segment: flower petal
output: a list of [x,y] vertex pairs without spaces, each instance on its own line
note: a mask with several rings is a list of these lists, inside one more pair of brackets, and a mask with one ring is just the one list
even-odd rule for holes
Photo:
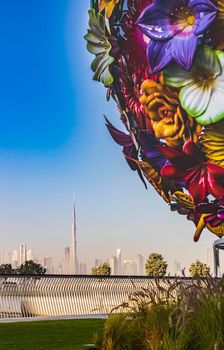
[[180,94],[180,99],[182,107],[185,109],[190,116],[196,117],[205,112],[211,98],[212,91],[212,87],[207,87],[205,83],[203,87],[198,86],[198,84],[193,82],[194,83],[189,84],[181,89]]
[[166,84],[172,87],[180,88],[181,87],[187,85],[192,82],[193,82],[193,78],[192,73],[183,69],[177,65],[176,64],[172,64],[163,72],[165,84]]
[[218,182],[216,180],[211,174],[212,173],[208,173],[208,187],[209,193],[213,195],[215,198],[219,199],[224,193],[224,187]]
[[171,52],[171,43],[170,41],[166,42],[158,42],[151,40],[148,45],[147,50],[147,55],[149,64],[151,68],[152,73],[156,73],[165,68],[168,66],[172,59]]
[[224,79],[224,52],[220,51],[215,51],[216,55],[218,58],[221,68],[223,74],[220,76],[220,79]]
[[154,162],[158,168],[159,169],[161,169],[164,165],[168,163],[168,160],[164,157],[160,151],[157,146],[161,145],[160,144],[153,134],[145,130],[139,130],[138,134],[139,138],[139,140],[142,150],[143,155]]
[[172,165],[165,165],[161,170],[161,175],[169,178],[175,180],[181,180],[183,179],[185,175],[185,171],[181,170],[178,168]]
[[197,14],[196,19],[196,23],[194,29],[194,33],[198,35],[200,35],[204,33],[211,25],[214,21],[217,15],[216,11],[211,13],[209,13],[203,16],[201,20],[201,17],[200,17],[202,14],[203,13]]
[[224,118],[224,103],[223,105],[224,97],[224,88],[223,84],[219,84],[218,89],[213,89],[209,104],[207,108],[204,113],[197,117],[196,120],[198,123],[204,126],[208,125],[212,123],[216,123]]
[[185,142],[183,146],[183,152],[190,157],[194,158],[196,162],[196,163],[200,163],[201,161],[205,161],[205,158],[203,153],[199,147],[191,140],[189,140]]
[[196,173],[193,169],[189,175],[186,180],[187,182],[187,188],[194,201],[195,204],[199,203],[204,202],[205,199],[207,195],[207,176],[202,176],[201,170]]
[[195,165],[195,159],[188,156],[184,153],[176,149],[169,147],[166,145],[161,145],[163,146],[158,146],[159,151],[169,160],[172,164],[180,169],[185,169],[190,168]]
[[209,171],[209,174],[215,178],[216,178],[224,184],[224,168],[219,166],[215,164],[206,163],[208,171]]
[[113,77],[110,72],[109,69],[109,65],[113,63],[114,60],[115,59],[106,54],[105,55],[101,54],[102,55],[97,55],[91,65],[91,69],[93,70],[94,74],[93,79],[96,80],[101,81],[105,86],[109,86],[113,81]]
[[170,22],[169,16],[160,11],[158,8],[153,5],[150,5],[143,11],[136,23],[140,29],[145,35],[154,40],[167,40],[173,37],[178,31],[182,30],[182,28],[179,28],[175,25],[171,25]]
[[195,59],[195,64],[192,69],[192,73],[197,73],[193,75],[197,77],[198,69],[202,68],[212,73],[213,73],[214,79],[221,73],[221,66],[219,58],[217,54],[219,52],[213,50],[207,45],[203,45],[197,52]]
[[109,67],[108,65],[102,73],[100,77],[100,81],[106,86],[104,87],[109,87],[113,82],[113,77],[109,69]]
[[111,16],[117,3],[120,1],[118,0],[111,0],[108,4],[106,8],[106,9],[105,13],[107,18],[109,19]]
[[187,70],[191,68],[196,49],[197,48],[198,40],[197,36],[193,35],[193,33],[189,34],[189,32],[187,31],[182,31],[172,39],[172,43],[171,48],[172,55],[178,65]]
[[196,19],[196,23],[194,27],[194,32],[198,35],[203,34],[209,27],[212,24],[216,17],[218,11],[217,7],[208,0],[201,0],[199,3],[198,0],[190,0],[188,3],[189,8],[194,12]]
[[134,146],[134,143],[132,139],[130,134],[127,134],[119,130],[112,125],[106,117],[105,118],[106,122],[106,126],[110,134],[115,142],[120,145],[124,147],[129,147]]

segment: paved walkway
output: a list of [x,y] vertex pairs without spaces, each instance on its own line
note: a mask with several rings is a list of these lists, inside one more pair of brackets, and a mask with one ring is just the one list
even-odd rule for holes
[[77,315],[71,316],[61,316],[43,317],[30,317],[16,318],[0,319],[0,323],[9,323],[24,322],[43,321],[63,320],[80,319],[107,319],[109,315],[105,314],[95,314],[93,315],[81,315],[75,316]]

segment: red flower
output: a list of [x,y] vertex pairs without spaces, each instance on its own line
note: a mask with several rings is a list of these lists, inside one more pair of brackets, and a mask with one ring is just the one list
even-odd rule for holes
[[171,165],[167,165],[162,168],[161,173],[163,176],[186,183],[186,187],[196,204],[204,202],[209,194],[218,199],[224,195],[224,168],[217,165],[208,163],[200,150],[193,141],[187,141],[183,147],[183,151],[179,151],[170,148],[165,145],[160,147],[161,153],[171,161]]
[[152,79],[149,73],[149,67],[144,65],[138,66],[133,66],[127,62],[122,61],[124,60],[119,60],[118,63],[119,78],[121,89],[121,91],[126,103],[126,107],[129,109],[130,113],[134,116],[137,123],[141,129],[145,129],[152,130],[151,123],[144,109],[143,105],[139,102],[141,86],[142,82],[146,79],[150,77]]
[[146,7],[152,3],[152,0],[128,0],[128,11],[124,17],[122,23],[123,21],[123,29],[125,33],[125,37],[126,39],[124,44],[126,53],[129,61],[133,64],[141,64],[148,65],[146,55],[147,44],[149,40],[138,28],[135,23],[142,12]]

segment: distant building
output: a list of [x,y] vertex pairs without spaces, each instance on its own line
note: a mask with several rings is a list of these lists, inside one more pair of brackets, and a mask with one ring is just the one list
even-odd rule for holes
[[61,275],[63,272],[63,268],[62,263],[59,263],[58,266],[58,268],[57,268],[55,273]]
[[96,268],[98,266],[103,262],[102,259],[95,258],[94,265]]
[[18,251],[16,250],[14,250],[12,254],[12,268],[14,269],[18,268],[19,264],[19,262]]
[[137,268],[136,274],[140,276],[144,275],[144,267],[143,256],[139,254],[137,255],[136,264],[136,270]]
[[116,256],[114,256],[109,259],[109,263],[111,270],[111,275],[117,275],[118,273],[118,260]]
[[128,260],[124,260],[123,265],[123,274],[126,275],[136,275],[136,266],[135,262],[134,262],[130,259],[126,259]]
[[116,254],[117,252],[117,274],[120,275],[122,274],[122,268],[121,253],[121,249],[117,249]]
[[45,269],[46,267],[46,273],[49,274],[53,274],[54,271],[53,266],[53,262],[52,257],[43,257],[43,263],[42,265]]
[[28,249],[27,252],[27,261],[31,260],[35,260],[34,259],[33,253],[31,249]]
[[80,263],[79,272],[79,274],[83,275],[87,274],[87,267],[86,263]]
[[1,258],[0,261],[1,259],[1,264],[12,264],[12,256],[10,252],[3,251],[1,254]]
[[70,265],[69,267],[70,261],[70,248],[68,247],[67,246],[64,250],[63,266],[63,273],[65,274],[69,274],[70,270],[69,271]]
[[78,266],[77,251],[77,235],[76,218],[76,214],[75,205],[74,203],[73,210],[73,215],[72,230],[72,234],[70,247],[69,262],[69,273],[72,274],[78,274],[79,272]]
[[174,263],[174,275],[179,276],[183,275],[182,274],[181,263],[175,260]]
[[26,260],[27,262],[27,249],[25,244],[21,244],[19,248],[19,263],[20,265],[25,263]]

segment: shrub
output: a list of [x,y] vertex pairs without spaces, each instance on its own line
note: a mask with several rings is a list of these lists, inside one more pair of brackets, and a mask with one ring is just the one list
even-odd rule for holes
[[212,277],[202,278],[198,278],[194,280],[176,280],[172,281],[157,280],[151,281],[148,288],[131,294],[128,302],[111,311],[122,312],[119,314],[111,315],[107,321],[103,333],[97,337],[96,345],[98,350],[210,350],[224,350],[224,278],[220,279],[213,279]]

